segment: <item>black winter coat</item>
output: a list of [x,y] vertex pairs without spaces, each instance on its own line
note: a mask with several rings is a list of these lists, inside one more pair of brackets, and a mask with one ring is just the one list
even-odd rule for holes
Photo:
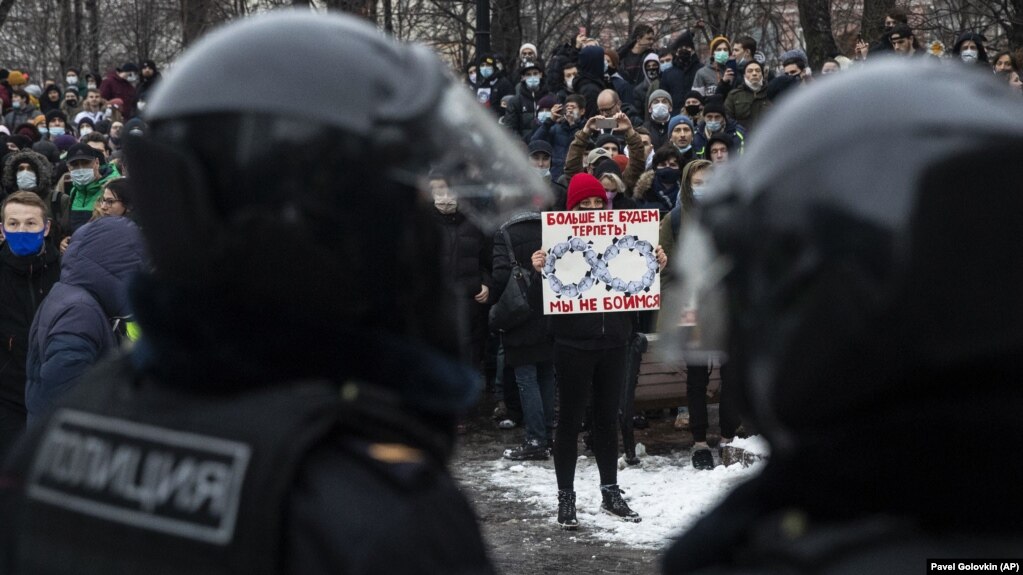
[[461,213],[443,214],[433,210],[442,233],[442,247],[441,262],[446,280],[456,288],[458,295],[471,298],[479,293],[482,285],[491,286],[492,245],[480,230]]
[[533,133],[539,125],[537,118],[537,102],[549,93],[542,84],[536,92],[531,92],[522,81],[516,86],[516,95],[509,101],[502,124],[513,131],[528,144]]
[[673,104],[672,112],[673,116],[682,112],[685,101],[685,95],[691,90],[697,72],[702,66],[698,58],[693,56],[689,64],[677,63],[661,74],[660,88],[668,92],[671,96]]
[[553,348],[543,310],[541,276],[531,267],[531,255],[541,247],[542,239],[541,221],[536,213],[514,218],[506,224],[508,235],[512,244],[511,254],[507,242],[500,230],[494,236],[493,280],[492,301],[497,301],[507,286],[511,273],[511,255],[530,277],[530,287],[528,295],[532,316],[524,323],[503,333],[502,338],[506,361],[513,366],[529,364],[551,360]]
[[25,388],[29,330],[38,307],[60,277],[59,251],[50,246],[40,255],[20,257],[12,253],[5,242],[0,248],[0,344],[0,402],[21,411],[25,412]]

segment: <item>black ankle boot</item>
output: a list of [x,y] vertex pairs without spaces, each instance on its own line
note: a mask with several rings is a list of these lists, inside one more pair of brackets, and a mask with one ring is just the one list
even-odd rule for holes
[[576,517],[575,492],[570,490],[559,490],[558,495],[558,522],[561,527],[566,530],[576,530],[578,527],[578,522]]
[[601,486],[601,490],[603,501],[601,508],[604,512],[608,513],[628,522],[640,522],[641,518],[635,511],[631,510],[623,498],[621,490],[616,483],[615,485]]

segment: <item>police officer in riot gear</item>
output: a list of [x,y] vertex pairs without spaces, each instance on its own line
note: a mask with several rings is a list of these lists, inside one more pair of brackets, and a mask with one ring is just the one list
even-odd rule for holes
[[230,25],[207,36],[181,58],[148,99],[146,135],[125,142],[139,216],[155,268],[136,280],[131,299],[143,335],[130,354],[95,373],[21,443],[0,483],[4,522],[0,570],[6,573],[487,573],[491,571],[472,511],[446,470],[458,417],[474,400],[478,387],[471,370],[457,362],[456,310],[441,277],[427,175],[434,169],[448,174],[461,211],[489,231],[518,207],[546,203],[549,193],[510,139],[482,113],[428,48],[394,43],[363,22],[337,15],[277,12]]
[[[882,61],[858,73],[810,88],[773,112],[736,168],[710,184],[699,220],[686,222],[681,247],[684,281],[696,298],[704,352],[722,348],[742,390],[745,418],[770,441],[772,455],[760,475],[737,489],[667,551],[665,573],[923,573],[929,558],[1023,557],[1023,492],[1017,483],[1023,471],[1023,362],[1023,234],[1019,233],[1023,209],[1023,117],[1003,87],[978,74],[954,83],[936,66]],[[829,127],[808,133],[806,126]]]

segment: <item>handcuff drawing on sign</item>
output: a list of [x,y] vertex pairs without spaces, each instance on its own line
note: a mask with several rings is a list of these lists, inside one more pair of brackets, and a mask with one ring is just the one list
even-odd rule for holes
[[[545,264],[542,270],[542,277],[547,280],[550,288],[558,298],[581,298],[582,294],[594,287],[598,282],[605,284],[607,291],[621,292],[628,296],[644,291],[649,291],[659,270],[659,264],[652,244],[633,235],[627,235],[620,238],[613,238],[611,243],[602,254],[593,249],[593,242],[569,236],[567,240],[559,243],[548,250]],[[622,250],[639,253],[646,259],[647,270],[639,280],[630,280],[612,276],[608,267],[609,262],[618,256]],[[579,282],[565,283],[556,276],[557,261],[567,254],[581,252],[585,262],[591,267]]]

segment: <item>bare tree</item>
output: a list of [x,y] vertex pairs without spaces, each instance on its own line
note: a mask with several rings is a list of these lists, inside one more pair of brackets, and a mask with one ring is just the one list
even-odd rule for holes
[[798,0],[800,20],[806,44],[806,51],[811,67],[818,67],[837,50],[832,30],[830,7],[828,0]]
[[13,6],[14,6],[15,0],[0,0],[0,28],[2,28]]

